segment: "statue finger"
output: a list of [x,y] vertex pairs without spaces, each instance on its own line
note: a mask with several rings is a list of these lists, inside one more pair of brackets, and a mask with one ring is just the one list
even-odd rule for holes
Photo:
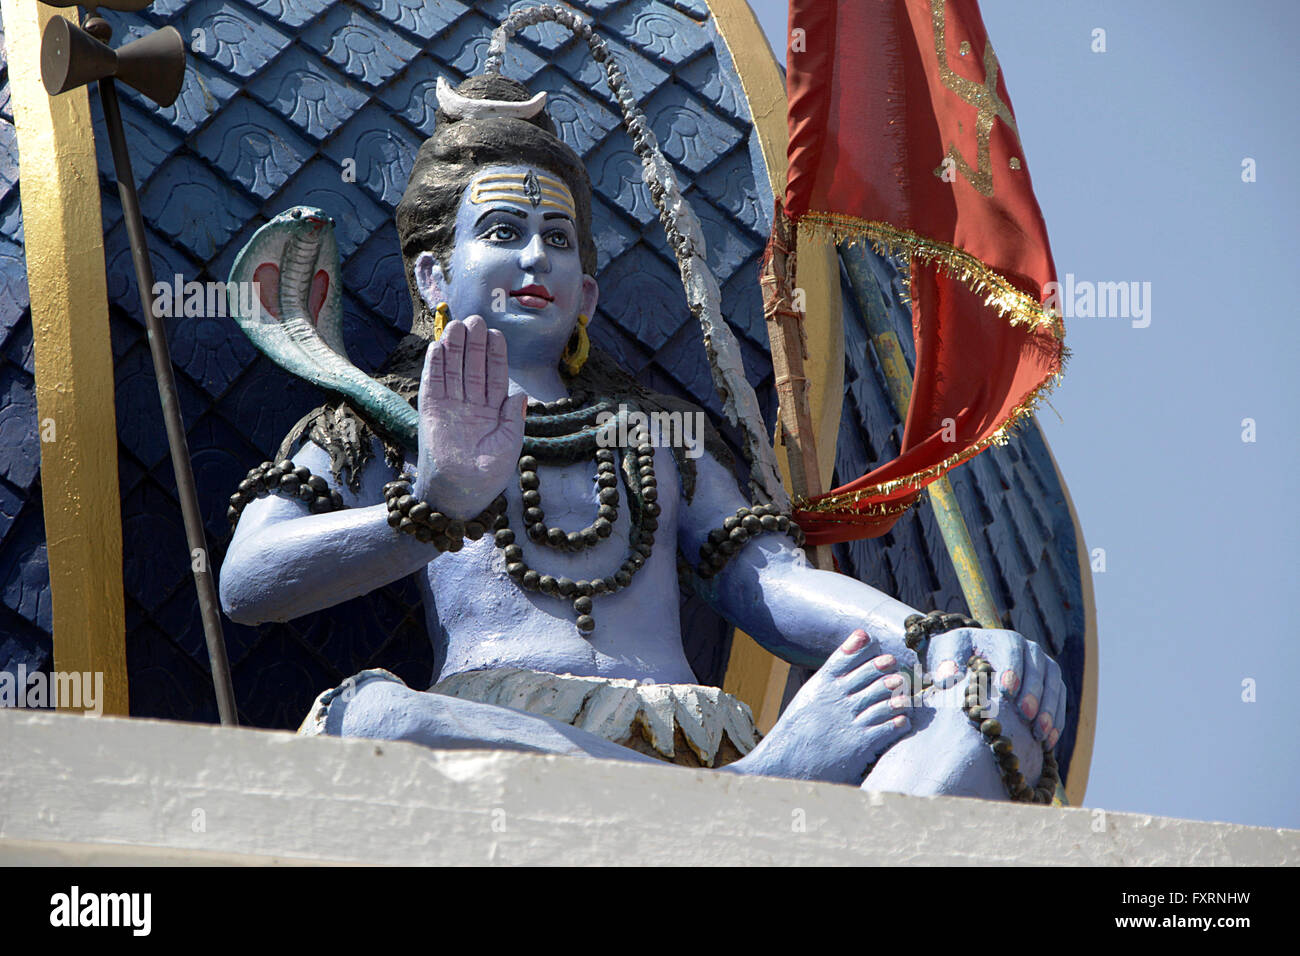
[[509,379],[506,340],[503,333],[495,329],[489,329],[488,334],[486,404],[492,408],[501,408],[509,390]]
[[1024,685],[1017,706],[1020,714],[1027,722],[1034,723],[1040,711],[1043,700],[1044,681],[1047,674],[1047,657],[1039,646],[1034,642],[1026,641],[1025,648],[1025,672]]
[[1060,666],[1048,655],[1044,653],[1046,668],[1042,697],[1042,703],[1034,725],[1034,736],[1041,740],[1048,740],[1063,721],[1065,707],[1064,690],[1060,677]]
[[463,371],[463,383],[465,399],[470,404],[486,404],[487,363],[488,343],[486,322],[479,315],[472,315],[465,320],[466,338]]
[[[986,656],[995,669],[997,683],[996,688],[1001,690],[1008,700],[1015,700],[1024,680],[1025,666],[1025,647],[1028,642],[1022,637],[1014,632],[1000,631],[999,636],[991,645]],[[979,646],[981,642],[977,639],[976,644],[977,650],[983,650]]]
[[440,342],[432,342],[427,349],[420,384],[420,412],[422,417],[429,415],[434,404],[446,398],[444,377],[445,371],[445,350]]
[[448,401],[460,402],[464,400],[464,390],[463,381],[465,354],[466,328],[463,322],[454,319],[445,328],[440,342],[444,344],[445,354],[444,379],[445,385],[445,396]]
[[827,660],[824,666],[830,676],[840,677],[848,673],[865,661],[879,654],[878,644],[863,629],[859,628],[851,633],[846,641],[839,646]]

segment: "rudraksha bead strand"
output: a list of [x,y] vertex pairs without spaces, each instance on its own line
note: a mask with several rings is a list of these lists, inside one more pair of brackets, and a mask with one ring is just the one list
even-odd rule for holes
[[595,546],[601,539],[609,537],[618,515],[619,500],[617,471],[613,449],[598,448],[595,453],[597,471],[595,480],[598,487],[598,506],[596,519],[582,531],[565,532],[562,528],[547,526],[542,506],[537,457],[524,454],[519,460],[519,482],[526,532],[531,541],[554,548],[577,552]]
[[344,504],[340,494],[331,488],[324,478],[313,474],[305,467],[296,465],[288,458],[276,463],[264,462],[249,471],[229,500],[227,516],[232,528],[237,525],[244,509],[254,500],[272,494],[304,501],[313,515],[343,509]]
[[777,505],[768,503],[750,507],[742,507],[733,515],[725,518],[721,526],[710,531],[700,549],[700,559],[697,571],[699,577],[706,579],[717,575],[731,558],[752,538],[764,533],[774,532],[791,535],[797,546],[802,547],[805,540],[803,532],[789,516],[782,513]]
[[419,499],[413,494],[412,477],[406,474],[397,480],[386,484],[383,490],[388,509],[388,524],[398,531],[412,535],[422,542],[432,543],[441,552],[456,552],[462,549],[465,540],[477,541],[495,526],[498,517],[505,513],[506,502],[505,495],[499,495],[475,517],[464,521],[456,519],[434,509],[428,502]]
[[911,614],[904,621],[905,631],[904,638],[906,646],[916,652],[922,643],[934,635],[961,628],[977,628],[982,627],[979,622],[969,617],[957,613],[934,611],[923,614]]
[[[976,653],[967,662],[968,681],[962,706],[964,712],[980,732],[993,754],[1006,791],[1012,801],[1052,804],[1059,781],[1059,768],[1051,747],[1045,740],[1042,745],[1043,755],[1041,777],[1036,786],[1031,787],[1021,773],[1011,738],[1003,735],[1001,722],[992,717],[989,697],[994,671],[992,663]],[[981,628],[978,622],[964,615],[933,611],[923,615],[914,614],[905,619],[905,643],[915,651],[923,641],[937,634],[960,628]]]
[[[654,449],[643,429],[629,435],[630,445],[623,450],[622,468],[627,489],[631,524],[627,555],[618,569],[609,575],[588,580],[544,574],[529,566],[504,515],[499,519],[495,536],[496,546],[504,552],[507,574],[524,589],[572,601],[578,630],[585,634],[594,630],[593,598],[625,588],[652,554],[659,510],[654,466]],[[525,453],[520,459],[521,495],[530,540],[559,548],[574,542],[573,550],[582,550],[594,534],[595,543],[611,534],[617,514],[615,452],[612,448],[594,447],[591,451],[597,463],[597,481],[600,486],[600,502],[596,522],[579,533],[545,526],[540,496],[540,480],[536,474],[539,463],[566,463],[571,460],[569,451],[558,444],[539,448],[540,454]],[[583,428],[580,415],[572,419],[570,427]]]
[[1012,801],[1052,804],[1059,781],[1059,767],[1049,744],[1043,743],[1042,771],[1037,785],[1031,788],[1019,768],[1019,761],[1014,753],[1011,738],[1002,734],[1002,724],[990,715],[986,691],[992,679],[993,668],[989,661],[978,655],[973,655],[968,663],[969,678],[963,708],[967,716],[978,728],[998,764],[1004,786]]

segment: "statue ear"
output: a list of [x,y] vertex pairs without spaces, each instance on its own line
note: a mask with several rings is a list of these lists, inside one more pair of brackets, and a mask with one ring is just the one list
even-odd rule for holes
[[590,318],[594,316],[599,297],[599,290],[597,282],[592,276],[584,275],[582,281],[582,293],[580,313]]
[[426,251],[417,256],[414,266],[416,284],[423,300],[431,311],[435,309],[439,303],[447,301],[445,276],[441,264],[433,253]]

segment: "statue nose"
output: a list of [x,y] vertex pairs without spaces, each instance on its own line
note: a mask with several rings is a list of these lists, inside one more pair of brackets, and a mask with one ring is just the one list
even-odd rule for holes
[[527,270],[535,272],[544,272],[549,271],[549,260],[545,245],[540,235],[535,235],[532,239],[524,248],[521,253],[520,262],[521,267]]

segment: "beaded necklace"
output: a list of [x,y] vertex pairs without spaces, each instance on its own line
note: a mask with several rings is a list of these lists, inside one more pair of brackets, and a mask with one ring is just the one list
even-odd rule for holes
[[[602,398],[587,406],[578,399],[566,397],[552,403],[528,403],[523,448],[518,465],[524,523],[529,539],[539,545],[571,552],[583,552],[609,537],[618,514],[619,485],[616,448],[609,447],[611,438],[623,429],[629,444],[617,449],[621,453],[623,482],[627,492],[631,524],[626,556],[619,567],[608,575],[578,580],[542,573],[528,566],[508,521],[499,520],[494,542],[505,554],[507,572],[522,588],[571,600],[578,630],[586,635],[594,629],[593,598],[626,588],[651,555],[660,512],[653,446],[644,427],[616,429],[616,423],[595,424],[603,413],[613,412],[613,402]],[[599,502],[595,521],[580,531],[569,532],[547,525],[541,503],[539,466],[571,464],[590,456],[595,460]],[[622,418],[637,410],[623,402],[616,415]]]

